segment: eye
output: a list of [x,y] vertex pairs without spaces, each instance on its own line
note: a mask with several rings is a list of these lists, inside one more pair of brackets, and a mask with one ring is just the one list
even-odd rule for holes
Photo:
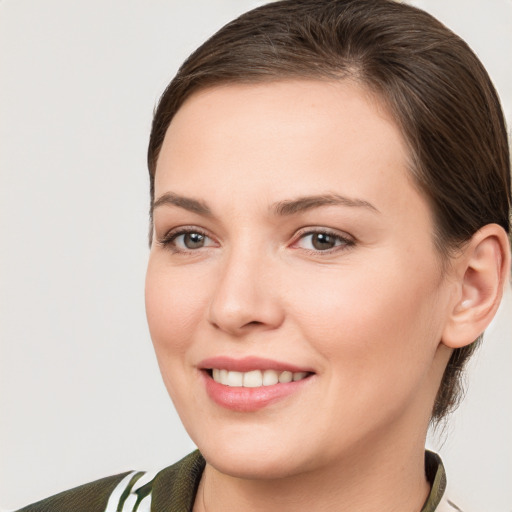
[[354,240],[346,236],[343,236],[337,233],[324,230],[320,230],[316,231],[309,231],[301,235],[297,242],[295,242],[294,246],[310,251],[319,252],[328,252],[334,250],[347,248],[348,247],[354,245]]
[[187,252],[196,250],[207,247],[215,246],[216,244],[210,237],[203,232],[197,229],[182,228],[181,229],[168,232],[159,242],[159,244],[170,249],[174,252]]
[[181,246],[187,249],[197,249],[205,246],[207,237],[200,233],[188,232],[190,233],[184,233],[177,236],[173,240],[176,246]]

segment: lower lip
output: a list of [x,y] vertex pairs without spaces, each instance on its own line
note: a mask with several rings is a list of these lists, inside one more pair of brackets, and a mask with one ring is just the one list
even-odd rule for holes
[[232,387],[221,384],[217,382],[205,371],[201,371],[205,383],[208,396],[217,404],[227,409],[240,412],[254,412],[283,399],[299,391],[312,377],[310,376],[302,380],[268,386],[263,386],[254,388],[242,387]]

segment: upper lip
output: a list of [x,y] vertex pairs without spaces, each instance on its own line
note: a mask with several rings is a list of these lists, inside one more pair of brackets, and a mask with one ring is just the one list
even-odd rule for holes
[[255,370],[274,370],[280,372],[284,371],[297,372],[312,372],[312,369],[298,366],[288,363],[260,357],[250,356],[238,359],[226,356],[217,356],[202,360],[197,366],[201,369],[205,370],[210,369],[224,369],[230,371],[248,372]]

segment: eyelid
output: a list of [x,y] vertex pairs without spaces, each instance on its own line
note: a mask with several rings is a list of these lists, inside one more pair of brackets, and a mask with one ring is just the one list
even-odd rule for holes
[[[330,228],[322,227],[305,227],[298,231],[294,236],[294,240],[291,245],[292,248],[300,249],[309,253],[317,255],[325,255],[340,251],[346,250],[351,246],[355,245],[356,241],[355,237],[345,232],[341,232]],[[297,247],[298,242],[308,236],[317,234],[325,234],[333,237],[338,240],[341,240],[343,243],[326,250],[308,249]]]
[[211,240],[216,244],[219,244],[206,230],[197,226],[189,225],[183,226],[175,227],[165,232],[163,236],[157,238],[157,243],[164,248],[171,250],[174,253],[188,254],[197,252],[201,249],[206,249],[212,246],[208,246],[195,249],[185,249],[176,247],[173,243],[179,236],[191,233],[197,233]]
[[[301,229],[294,234],[292,243],[290,245],[291,248],[298,249],[316,255],[327,255],[336,252],[346,250],[357,243],[355,237],[345,232],[341,232],[332,228],[307,226]],[[189,225],[175,227],[166,231],[164,235],[157,238],[157,243],[164,248],[170,250],[174,253],[189,254],[197,253],[201,250],[207,249],[218,244],[217,240],[206,230],[197,226]],[[297,247],[300,240],[316,234],[326,234],[342,242],[329,249],[322,250],[320,249],[310,249]],[[194,249],[180,248],[173,243],[179,236],[191,233],[196,233],[201,235],[213,242],[213,244],[208,245]]]

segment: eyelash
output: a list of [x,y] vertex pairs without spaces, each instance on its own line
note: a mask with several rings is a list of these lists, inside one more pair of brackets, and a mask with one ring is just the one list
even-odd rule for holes
[[[320,235],[326,235],[332,237],[337,242],[342,242],[327,250],[311,249],[302,248],[302,251],[312,255],[328,255],[340,251],[344,251],[356,244],[355,240],[351,237],[347,236],[343,236],[336,232],[325,228],[317,229],[306,228],[304,231],[298,233],[294,241],[291,246],[296,246],[302,240],[309,236]],[[158,244],[163,247],[170,250],[174,254],[178,254],[193,255],[198,249],[209,248],[207,247],[200,247],[196,249],[183,249],[176,247],[175,242],[178,237],[182,235],[193,234],[198,234],[210,240],[214,240],[204,230],[194,227],[183,227],[176,230],[172,230],[166,233],[162,238],[158,240]]]
[[337,252],[346,250],[355,245],[355,240],[351,237],[347,235],[344,236],[337,232],[324,228],[313,229],[311,228],[306,228],[305,230],[298,233],[295,240],[292,245],[293,246],[297,245],[297,243],[309,236],[320,235],[327,235],[333,238],[335,242],[342,242],[327,250],[309,249],[302,248],[302,251],[312,255],[330,255]]
[[170,250],[174,254],[189,254],[191,255],[198,250],[196,249],[182,249],[175,246],[175,241],[179,236],[189,234],[197,234],[201,235],[206,238],[213,240],[205,231],[199,228],[193,227],[183,227],[176,230],[172,230],[166,233],[162,238],[158,240],[158,244],[163,247]]

